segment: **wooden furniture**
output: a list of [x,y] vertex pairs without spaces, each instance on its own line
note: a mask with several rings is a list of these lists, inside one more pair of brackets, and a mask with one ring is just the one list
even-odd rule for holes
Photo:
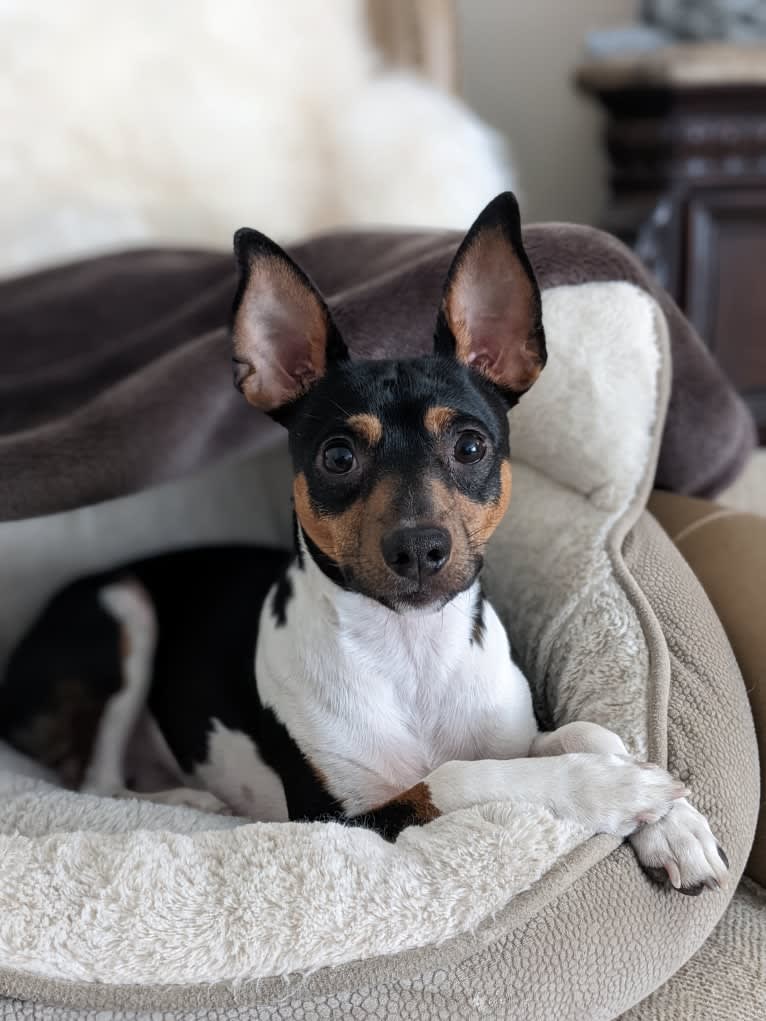
[[606,142],[610,163],[610,206],[605,226],[632,245],[682,307],[751,407],[758,424],[762,442],[766,443],[766,46],[738,46],[719,44],[668,47],[649,57],[594,62],[580,68],[577,78],[580,88],[597,97],[607,110]]

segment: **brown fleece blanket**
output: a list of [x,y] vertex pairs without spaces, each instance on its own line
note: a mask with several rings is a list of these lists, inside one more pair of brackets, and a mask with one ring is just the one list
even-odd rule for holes
[[[95,258],[0,283],[0,520],[42,515],[108,499],[187,473],[221,458],[249,453],[270,442],[279,428],[248,406],[232,386],[227,321],[235,283],[233,260],[228,254],[193,251],[148,250]],[[628,280],[654,294],[670,324],[674,381],[656,480],[659,487],[693,495],[711,496],[734,479],[754,442],[753,421],[687,320],[624,247],[606,234],[580,226],[548,224],[527,227],[523,239],[542,289],[591,281]],[[290,253],[319,286],[353,355],[369,357],[414,354],[429,350],[444,277],[460,238],[453,232],[342,232],[290,246]]]

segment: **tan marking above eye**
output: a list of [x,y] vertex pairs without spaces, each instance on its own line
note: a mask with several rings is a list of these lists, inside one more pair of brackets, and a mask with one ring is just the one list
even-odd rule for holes
[[354,432],[369,446],[373,447],[379,444],[383,435],[383,427],[379,418],[372,414],[368,413],[362,413],[351,416],[346,423],[350,429]]
[[455,410],[445,406],[435,406],[430,408],[425,412],[424,419],[424,424],[426,429],[437,437],[443,435],[457,416],[457,412]]

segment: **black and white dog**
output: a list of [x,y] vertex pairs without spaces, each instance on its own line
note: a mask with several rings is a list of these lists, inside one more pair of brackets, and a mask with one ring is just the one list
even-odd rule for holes
[[125,795],[137,779],[126,770],[126,750],[141,718],[176,787],[144,796],[240,813],[258,820],[339,819],[373,828],[391,840],[404,828],[475,803],[512,798],[530,799],[601,832],[629,837],[646,870],[688,893],[723,881],[727,863],[705,819],[688,803],[684,786],[659,767],[631,760],[619,736],[591,723],[572,723],[553,733],[539,733],[526,680],[511,658],[507,636],[478,582],[486,544],[508,506],[511,490],[507,411],[534,382],[547,361],[539,290],[522,244],[518,206],[508,193],[490,202],[467,234],[447,275],[431,357],[353,362],[322,298],[308,278],[275,243],[245,228],[234,239],[240,275],[232,329],[236,383],[249,402],[287,427],[294,472],[295,554],[245,547],[213,547],[158,556],[75,582],[55,596],[12,656],[0,696],[0,734],[57,770],[70,785],[101,794]]

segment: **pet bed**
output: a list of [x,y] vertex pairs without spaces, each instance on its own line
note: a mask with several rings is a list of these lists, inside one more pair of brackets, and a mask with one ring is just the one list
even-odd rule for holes
[[[670,350],[699,345],[678,313],[647,283],[628,254],[608,238],[586,229],[540,227],[525,239],[542,287],[550,361],[539,382],[512,413],[513,499],[488,556],[486,584],[549,723],[588,718],[616,729],[633,750],[665,763],[688,783],[730,856],[729,889],[691,899],[655,886],[642,874],[630,850],[521,801],[481,805],[404,832],[392,846],[372,833],[331,824],[262,824],[137,801],[101,799],[62,791],[34,765],[4,749],[0,765],[0,991],[10,1012],[21,1001],[40,1005],[33,1015],[70,1021],[83,1017],[251,1018],[408,1017],[612,1018],[651,992],[693,955],[724,910],[747,858],[758,804],[757,755],[744,686],[717,618],[693,576],[644,507],[663,444],[666,467],[708,486],[727,475],[748,440],[735,400],[724,386],[714,414],[731,416],[720,445],[690,468],[669,456],[663,430],[670,391]],[[227,349],[221,322],[227,289],[218,278],[186,305],[186,325],[199,331],[190,345],[162,347],[157,335],[136,352],[136,326],[112,346],[112,360],[93,346],[42,370],[64,372],[56,410],[28,404],[26,426],[1,438],[0,457],[17,468],[17,484],[0,494],[5,523],[0,526],[1,654],[51,590],[72,573],[136,553],[203,540],[289,541],[288,469],[282,440],[223,390]],[[334,237],[293,250],[322,286],[355,353],[423,349],[455,236],[375,236]],[[76,267],[82,286],[136,287],[119,258]],[[145,486],[170,472],[184,478],[97,506],[77,505]],[[221,462],[221,453],[258,447],[261,453]],[[363,264],[375,267],[378,291],[358,275]],[[712,378],[703,353],[697,351],[698,381]],[[171,255],[122,256],[130,265]],[[73,307],[65,336],[75,335],[77,310]],[[212,379],[197,373],[213,360]]]

